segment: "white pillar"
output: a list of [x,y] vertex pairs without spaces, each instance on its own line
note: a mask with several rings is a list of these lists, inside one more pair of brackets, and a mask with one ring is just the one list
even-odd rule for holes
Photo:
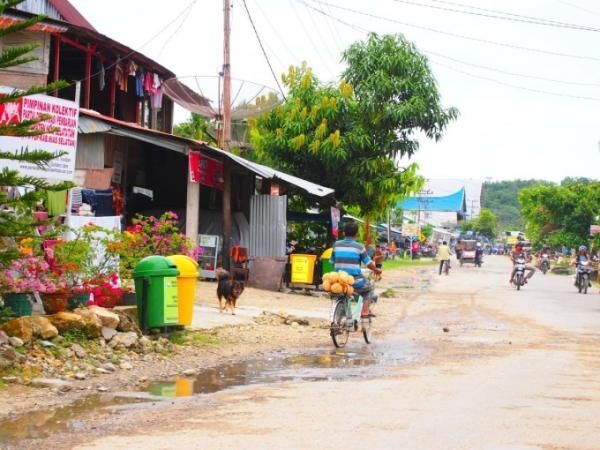
[[191,239],[194,244],[198,244],[199,224],[200,200],[200,184],[191,182],[188,179],[187,187],[186,210],[186,226],[185,233],[188,238]]

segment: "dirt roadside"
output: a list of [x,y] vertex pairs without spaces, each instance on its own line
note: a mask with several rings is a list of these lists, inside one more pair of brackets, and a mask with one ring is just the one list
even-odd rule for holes
[[[150,381],[169,379],[185,373],[275,352],[310,347],[331,346],[327,325],[330,304],[328,298],[321,293],[315,294],[271,292],[248,288],[240,299],[239,306],[263,309],[270,312],[253,320],[249,323],[224,326],[192,333],[202,338],[185,345],[173,344],[167,354],[153,356],[152,360],[133,352],[126,352],[121,356],[128,363],[129,370],[119,369],[109,374],[93,374],[85,380],[69,380],[73,387],[66,391],[56,388],[39,388],[16,384],[8,384],[6,389],[0,390],[0,419],[13,418],[31,411],[48,410],[75,402],[99,391],[104,393],[141,390]],[[377,305],[377,320],[374,336],[382,336],[399,320],[403,318],[403,309],[398,309],[398,303],[405,303],[423,291],[429,283],[432,267],[415,267],[389,271],[376,289],[380,292],[390,289],[394,296],[390,298],[381,298]],[[210,295],[215,288],[215,283],[201,283],[200,295],[196,302],[216,309],[216,300],[211,302]],[[273,310],[283,316],[293,310],[293,317],[302,317],[301,311],[305,311],[309,325],[286,324]],[[227,323],[228,316],[224,316],[222,322]]]

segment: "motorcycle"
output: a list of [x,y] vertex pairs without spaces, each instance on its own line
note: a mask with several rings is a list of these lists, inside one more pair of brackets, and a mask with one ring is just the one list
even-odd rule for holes
[[547,254],[542,254],[542,259],[540,267],[541,270],[544,275],[550,270],[550,262],[549,255]]
[[522,255],[516,259],[515,264],[515,272],[513,276],[513,282],[518,292],[525,283],[525,269],[527,264],[526,260]]
[[577,265],[576,284],[579,293],[587,294],[588,289],[590,282],[590,277],[591,269],[589,261],[582,261]]

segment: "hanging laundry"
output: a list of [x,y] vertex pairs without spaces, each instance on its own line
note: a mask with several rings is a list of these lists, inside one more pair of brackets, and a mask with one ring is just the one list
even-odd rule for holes
[[154,90],[158,90],[162,83],[160,78],[159,77],[157,73],[153,74],[153,82],[152,87],[153,85]]
[[46,191],[45,195],[46,197],[46,209],[49,215],[53,216],[57,216],[65,213],[66,209],[67,191],[65,190],[63,191]]
[[115,81],[121,91],[122,90],[123,92],[127,92],[127,77],[125,73],[123,68],[120,63],[117,63],[115,67]]
[[154,109],[161,109],[162,107],[163,93],[162,88],[159,87],[156,92],[155,94],[151,94],[150,98],[151,102],[151,108]]
[[130,76],[135,77],[136,75],[137,66],[134,61],[130,60],[129,60],[126,65],[126,71],[128,76]]
[[74,212],[78,212],[83,202],[81,188],[73,188],[70,190],[71,200],[71,211]]
[[136,97],[140,98],[144,98],[144,76],[145,74],[143,68],[139,67],[138,68],[136,72],[135,84],[136,88]]
[[124,208],[124,201],[121,188],[117,184],[113,183],[111,186],[113,195],[112,199],[113,203],[114,213],[116,216],[121,215]]
[[144,82],[144,88],[145,92],[149,93],[150,95],[155,93],[156,92],[156,88],[154,86],[154,74],[150,72],[145,73]]

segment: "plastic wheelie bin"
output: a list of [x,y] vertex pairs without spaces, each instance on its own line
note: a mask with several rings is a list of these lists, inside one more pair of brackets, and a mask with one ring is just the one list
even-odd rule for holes
[[178,325],[179,321],[178,290],[178,284],[177,279],[179,272],[175,263],[162,256],[150,256],[143,259],[137,264],[133,273],[135,284],[139,323],[143,331],[153,328]]
[[192,322],[194,301],[195,300],[196,284],[198,279],[199,269],[198,263],[190,257],[183,255],[173,255],[166,258],[174,263],[179,271],[179,275],[177,279],[178,287],[179,325],[190,326]]

